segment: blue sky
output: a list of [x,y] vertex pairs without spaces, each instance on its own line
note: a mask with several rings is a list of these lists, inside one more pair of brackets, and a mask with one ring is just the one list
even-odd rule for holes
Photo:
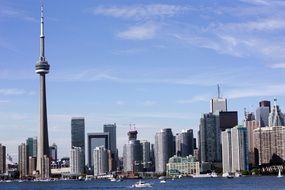
[[[127,142],[127,133],[130,123],[136,124],[139,139],[146,139],[153,142],[155,133],[162,128],[171,127],[175,133],[187,128],[192,128],[197,131],[201,114],[209,111],[209,99],[217,95],[216,85],[221,83],[223,96],[228,98],[229,110],[239,111],[239,123],[242,123],[243,108],[254,111],[261,99],[273,100],[277,96],[281,109],[285,107],[284,95],[285,87],[283,80],[285,65],[285,2],[280,0],[238,0],[234,1],[158,0],[147,1],[137,0],[91,0],[77,1],[63,0],[59,1],[45,0],[45,10],[46,56],[51,66],[50,72],[47,77],[47,89],[50,144],[54,142],[58,145],[60,156],[69,155],[70,139],[70,117],[83,116],[86,120],[86,132],[101,131],[104,123],[117,123],[118,147],[121,153],[123,144]],[[17,145],[30,136],[37,136],[38,126],[39,80],[33,69],[39,57],[39,28],[40,2],[35,0],[0,0],[0,143],[5,144],[9,153],[15,156],[17,152]]]

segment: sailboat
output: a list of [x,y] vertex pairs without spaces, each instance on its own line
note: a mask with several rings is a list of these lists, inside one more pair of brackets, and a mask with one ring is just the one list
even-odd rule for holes
[[283,177],[281,173],[281,170],[279,168],[278,177],[277,175],[278,178]]

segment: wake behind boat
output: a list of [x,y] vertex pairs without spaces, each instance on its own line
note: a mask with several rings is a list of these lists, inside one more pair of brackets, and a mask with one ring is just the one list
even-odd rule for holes
[[149,188],[153,186],[149,183],[144,182],[140,180],[141,181],[137,182],[133,185],[131,186],[134,188]]

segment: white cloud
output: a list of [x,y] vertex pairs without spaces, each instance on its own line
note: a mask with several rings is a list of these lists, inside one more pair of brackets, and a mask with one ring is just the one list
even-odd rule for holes
[[14,18],[27,21],[37,22],[37,19],[34,18],[28,15],[25,11],[19,10],[14,9],[10,7],[4,7],[4,6],[0,8],[0,18]]
[[119,38],[131,40],[145,40],[154,38],[158,29],[158,26],[153,24],[142,24],[144,25],[137,26],[133,26],[129,28],[125,31],[120,32],[117,34]]
[[120,106],[125,105],[125,102],[120,100],[119,100],[115,102],[115,104]]
[[147,101],[138,102],[139,105],[144,106],[152,106],[157,104],[157,102],[156,101],[146,100]]
[[176,103],[181,104],[191,104],[197,102],[208,102],[210,100],[210,96],[200,95],[199,96],[195,96],[190,99],[184,100],[180,100],[176,101]]
[[258,85],[246,87],[239,88],[228,90],[224,93],[226,98],[227,97],[232,99],[237,98],[256,97],[267,96],[273,96],[284,95],[285,93],[285,85],[281,84],[281,85],[276,84],[274,85]]
[[137,19],[144,19],[156,17],[162,17],[166,16],[168,17],[183,13],[183,12],[188,10],[191,8],[188,6],[171,5],[165,4],[153,4],[145,5],[139,4],[141,5],[125,6],[116,6],[106,7],[102,6],[100,7],[96,7],[93,11],[93,13],[97,15],[110,16],[118,18]]
[[11,89],[0,89],[0,95],[8,96],[11,95],[33,95],[36,94],[32,91],[28,91],[21,89],[13,88],[9,88]]
[[285,63],[277,63],[270,65],[271,68],[278,69],[285,69]]

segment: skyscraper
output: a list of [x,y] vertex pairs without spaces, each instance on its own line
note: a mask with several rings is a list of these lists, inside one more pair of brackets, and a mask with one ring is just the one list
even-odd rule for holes
[[47,116],[46,95],[46,90],[45,75],[50,72],[49,71],[50,66],[49,65],[46,59],[45,54],[45,46],[44,25],[43,4],[41,7],[41,14],[40,35],[40,57],[38,62],[35,67],[36,69],[36,73],[40,75],[40,125],[38,141],[37,169],[41,175],[42,178],[50,175],[43,172],[49,172],[49,171],[45,169],[50,167],[42,165],[46,163],[50,164],[46,160],[49,156],[49,149],[48,128]]
[[253,131],[258,128],[260,127],[260,122],[256,120],[255,121],[254,113],[246,113],[245,116],[244,126],[247,128],[248,142],[248,153],[249,167],[254,166],[258,163],[256,159],[254,148],[254,136]]
[[260,102],[259,101],[259,106],[256,111],[256,120],[260,122],[260,126],[263,127],[268,126],[268,120],[269,114],[271,110],[270,105],[270,101],[264,100]]
[[216,98],[212,98],[210,102],[211,112],[212,113],[220,112],[221,111],[226,112],[227,110],[227,100],[226,98],[222,98],[220,94],[220,87],[218,84],[218,97]]
[[111,155],[111,158],[109,158],[112,162],[112,168],[109,168],[109,170],[114,171],[116,171],[117,167],[118,158],[118,154],[116,138],[116,125],[115,123],[113,124],[106,124],[103,126],[103,130],[105,133],[109,133],[109,139]]
[[199,130],[200,134],[199,140],[200,140],[199,146],[201,159],[201,163],[206,162],[221,162],[220,132],[219,120],[219,116],[212,113],[207,113],[209,114],[203,114],[202,118],[200,120]]
[[0,145],[0,174],[2,174],[6,172],[6,147],[1,144]]
[[224,173],[229,172],[235,172],[244,170],[248,170],[248,156],[247,135],[247,128],[244,127],[240,125],[222,132],[222,143],[223,165],[223,171]]
[[49,156],[52,162],[53,161],[57,161],[57,146],[54,142],[52,145],[52,146],[49,147]]
[[161,131],[156,133],[155,138],[155,169],[156,173],[165,173],[166,171],[166,163],[168,162],[169,158],[173,156],[174,154],[174,139],[172,131],[170,128],[165,128],[167,129],[162,129]]
[[28,174],[28,158],[27,145],[24,143],[22,143],[22,144],[18,146],[18,167],[20,178],[25,178]]
[[231,129],[227,129],[221,133],[222,149],[222,157],[223,169],[223,173],[228,173],[232,171],[232,153],[231,136]]
[[278,105],[277,104],[277,100],[275,97],[274,102],[274,104],[270,113],[269,116],[268,120],[269,124],[268,126],[270,127],[275,126],[283,126],[285,125],[284,122],[284,115],[281,111]]
[[33,138],[31,137],[27,139],[26,142],[27,145],[28,157],[32,156],[30,157],[37,157],[37,138]]
[[108,150],[103,146],[98,146],[100,147],[96,147],[93,151],[93,158],[92,158],[94,161],[94,176],[103,175],[107,173],[108,171]]
[[180,133],[176,134],[176,139],[175,137],[176,145],[176,155],[183,157],[185,157],[191,155],[193,156],[194,151],[194,147],[193,130],[191,129],[187,130],[184,130]]
[[248,143],[247,128],[241,125],[239,125],[231,129],[231,136],[232,156],[232,170],[233,172],[245,170],[248,170]]
[[150,169],[151,163],[151,159],[150,146],[150,142],[144,140],[144,141],[139,142],[141,143],[142,159],[142,161],[143,167],[145,171],[148,171],[149,167]]
[[82,151],[81,147],[73,147],[70,152],[70,174],[74,176],[78,176],[82,174],[83,174],[84,170],[84,166],[82,165],[83,157],[83,153],[82,155],[83,149]]
[[83,117],[75,117],[71,119],[71,148],[74,147],[80,147],[82,151],[81,150],[82,156],[82,160],[81,164],[84,169],[86,163],[85,154],[85,121]]
[[285,157],[285,127],[283,126],[277,126],[273,127],[264,127],[258,128],[254,130],[254,146],[258,155],[258,164],[261,165],[265,164],[280,165],[284,163]]
[[88,166],[91,168],[93,168],[94,165],[92,164],[94,163],[93,156],[93,152],[96,147],[98,147],[102,146],[106,149],[109,150],[109,133],[99,132],[95,133],[89,133],[87,134],[88,150]]
[[139,140],[137,140],[137,134],[138,134],[137,130],[133,129],[128,132],[129,139],[128,143],[124,145],[123,150],[123,155],[124,159],[123,162],[124,172],[130,173],[134,174],[133,173],[137,172],[142,171],[142,156],[141,145]]

